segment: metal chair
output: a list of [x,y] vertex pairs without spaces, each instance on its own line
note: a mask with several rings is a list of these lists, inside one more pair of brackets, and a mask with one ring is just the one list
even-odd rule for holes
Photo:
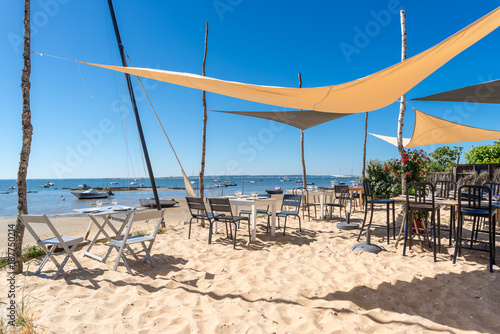
[[[490,256],[489,263],[489,270],[493,273],[493,264],[495,264],[495,221],[493,218],[496,211],[492,206],[492,192],[490,188],[486,186],[468,185],[464,185],[458,188],[460,195],[458,199],[458,220],[456,244],[453,261],[454,264],[458,255],[461,255],[461,249],[465,248],[482,251],[488,251]],[[470,238],[469,240],[463,238],[463,226],[465,217],[469,217],[473,218],[473,225]],[[487,230],[480,230],[475,228],[476,218],[480,218],[487,219]],[[488,242],[482,242],[478,240],[478,232],[487,233],[488,237]],[[463,240],[470,241],[470,246],[463,246]],[[484,243],[482,249],[474,245],[479,244]]]
[[[234,216],[232,212],[230,201],[228,198],[208,198],[214,222],[224,222],[226,226],[226,234],[232,238],[233,238],[233,248],[237,247],[236,246],[236,235],[238,227],[239,220],[246,220],[248,225],[249,239],[251,242],[251,233],[250,226],[249,217],[239,216]],[[233,236],[231,226],[228,234],[228,223],[234,225],[234,238]],[[213,230],[214,229],[210,228],[209,235],[209,244],[211,241]]]
[[[63,270],[64,266],[70,257],[79,269],[83,268],[73,254],[77,244],[83,241],[83,237],[68,237],[60,235],[46,215],[29,215],[21,214],[17,216],[31,234],[39,246],[45,251],[46,255],[37,269],[34,274],[41,277],[56,279]],[[40,238],[31,225],[34,224],[43,224],[47,226],[55,237],[42,240]],[[41,275],[40,273],[43,268],[50,258],[58,268],[56,272],[53,276]],[[63,248],[66,255],[61,264],[56,260],[53,254],[55,250],[58,246]]]
[[[299,213],[300,205],[303,196],[299,195],[285,194],[283,197],[282,205],[280,211],[275,214],[278,219],[278,225],[279,223],[279,218],[285,218],[283,233],[285,235],[286,228],[286,224],[288,216],[296,216],[299,221],[299,231],[301,231],[301,222]],[[268,220],[267,225],[266,232],[268,232],[270,224],[270,217],[273,213],[268,213]],[[293,210],[283,210],[288,207],[289,208],[296,208]]]
[[[406,196],[405,209],[406,213],[405,230],[405,236],[403,252],[404,257],[406,254],[407,241],[409,240],[409,249],[411,249],[413,238],[412,236],[414,231],[419,238],[422,237],[428,241],[432,238],[433,244],[434,263],[437,261],[436,248],[438,243],[440,249],[440,236],[437,236],[436,231],[436,211],[434,187],[431,183],[423,182],[415,182],[413,183],[408,183],[406,190]],[[432,234],[429,233],[429,223],[428,219],[430,213],[430,222],[432,230]],[[415,195],[412,201],[410,197],[410,193]]]
[[[435,196],[440,197],[445,199],[456,200],[457,186],[456,182],[452,181],[436,181],[435,185]],[[452,240],[455,236],[456,230],[456,209],[455,205],[450,205],[450,216],[449,239],[449,246],[451,246]]]
[[[267,215],[269,211],[269,206],[267,206],[267,209],[258,209],[256,210],[257,214],[265,214]],[[251,212],[251,210],[240,210],[239,215],[248,215],[250,218]],[[271,195],[269,194],[259,194],[258,197],[271,198]]]
[[293,190],[293,194],[296,195],[301,195],[302,197],[302,203],[301,203],[303,215],[303,220],[305,217],[305,212],[307,209],[308,215],[308,217],[311,218],[310,207],[314,207],[315,220],[317,216],[316,206],[319,206],[319,203],[316,203],[314,196],[312,203],[310,200],[309,190],[304,188],[294,188]]
[[[357,240],[359,240],[363,232],[366,222],[368,210],[368,205],[370,205],[371,212],[370,219],[367,229],[371,227],[373,217],[374,205],[385,205],[387,213],[387,222],[386,220],[387,228],[387,243],[389,244],[390,233],[390,229],[393,228],[393,239],[395,239],[396,228],[395,223],[395,202],[390,199],[386,199],[374,198],[372,193],[371,188],[369,181],[365,179],[363,182],[363,202],[365,209],[364,220],[359,234]],[[392,205],[393,227],[390,226],[390,222],[389,213],[391,203]]]
[[[351,200],[349,192],[349,186],[345,185],[335,185],[334,188],[334,194],[330,203],[325,203],[328,209],[329,213],[329,218],[331,219],[333,212],[334,208],[338,206],[340,213],[340,219],[341,217],[342,208],[343,208],[346,216],[347,211],[346,210],[347,206],[347,202]],[[352,209],[352,204],[351,207]]]
[[[192,219],[197,219],[208,220],[209,224],[210,231],[213,227],[213,216],[211,212],[207,212],[205,205],[201,197],[193,197],[187,196],[186,199],[191,216],[189,223],[189,228],[188,239],[190,239]],[[211,238],[210,240],[211,235],[209,233],[209,245],[211,242]]]

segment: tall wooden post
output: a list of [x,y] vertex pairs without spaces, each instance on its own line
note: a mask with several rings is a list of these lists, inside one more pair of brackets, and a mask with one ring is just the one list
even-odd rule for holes
[[[202,147],[201,166],[199,175],[200,185],[200,197],[204,198],[204,176],[205,166],[206,144],[206,138],[207,116],[206,90],[202,92],[203,113],[203,117],[202,140]],[[202,72],[203,76],[206,76],[205,68],[206,66],[207,51],[208,33],[208,22],[206,22],[206,30],[205,41],[204,56],[202,68]]]
[[[18,193],[18,214],[28,214],[27,197],[27,186],[26,182],[29,159],[31,149],[32,135],[33,130],[31,122],[30,95],[31,53],[30,43],[31,39],[30,30],[30,0],[25,0],[24,19],[24,50],[23,52],[24,66],[22,70],[21,87],[22,93],[22,127],[23,133],[22,146],[18,171],[17,183]],[[25,228],[18,218],[17,220],[15,230],[14,257],[14,266],[12,269],[13,274],[19,274],[23,272],[22,246]]]
[[[307,188],[306,173],[306,169],[304,151],[304,130],[301,129],[300,131],[301,135],[301,158],[302,162],[303,178],[303,187],[304,189]],[[302,82],[301,73],[298,74],[299,82],[299,88],[302,88]]]
[[368,112],[366,112],[365,115],[365,127],[364,136],[363,153],[363,157],[362,176],[363,181],[365,178],[366,160],[366,152],[367,134],[368,115]]
[[[398,128],[397,139],[398,149],[401,157],[400,162],[400,170],[404,170],[404,166],[403,155],[405,151],[403,144],[403,130],[404,116],[406,109],[406,93],[401,98],[399,115],[398,122]],[[401,18],[402,47],[402,61],[406,60],[407,40],[406,30],[405,15],[405,11],[401,10],[400,14]],[[405,192],[406,186],[407,177],[404,172],[401,177],[401,184],[403,193]]]

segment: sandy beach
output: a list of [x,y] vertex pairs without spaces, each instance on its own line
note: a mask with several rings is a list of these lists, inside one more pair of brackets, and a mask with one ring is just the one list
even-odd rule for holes
[[[249,243],[246,226],[240,227],[235,250],[222,225],[212,244],[208,245],[208,228],[195,223],[189,240],[185,199],[179,199],[179,206],[167,209],[165,233],[159,234],[152,252],[157,267],[153,269],[148,265],[129,257],[134,276],[129,275],[122,263],[116,272],[112,270],[117,254],[114,250],[105,264],[84,256],[81,248],[75,253],[85,270],[78,270],[70,260],[59,280],[49,280],[32,275],[42,258],[33,260],[25,265],[29,276],[17,275],[16,280],[18,300],[24,288],[38,327],[48,333],[352,333],[422,333],[435,332],[458,333],[500,333],[500,281],[498,277],[498,266],[494,266],[494,273],[488,273],[488,253],[465,251],[454,266],[451,259],[453,248],[448,246],[447,233],[443,233],[443,247],[435,264],[430,248],[417,246],[406,257],[402,257],[402,243],[396,249],[394,239],[387,245],[385,235],[385,211],[376,211],[374,221],[380,227],[375,229],[372,242],[386,249],[378,254],[352,252],[359,230],[340,230],[335,226],[339,220],[302,220],[302,232],[298,232],[298,222],[292,218],[288,223],[285,237],[278,230],[275,238],[265,232],[265,219],[260,217],[256,242]],[[83,216],[53,218],[57,227],[63,235],[82,236],[90,220]],[[3,219],[0,248],[5,249],[5,224],[15,219]],[[105,253],[108,245],[100,243],[92,249],[97,254]],[[361,222],[363,211],[352,213],[352,222]],[[6,292],[0,298],[2,310],[7,306]],[[0,271],[0,280],[6,283],[8,272]],[[33,239],[27,234],[24,244],[33,244]],[[397,215],[398,232],[403,216]],[[46,267],[52,270],[56,267],[50,261]],[[443,211],[443,218],[447,218],[450,211]]]

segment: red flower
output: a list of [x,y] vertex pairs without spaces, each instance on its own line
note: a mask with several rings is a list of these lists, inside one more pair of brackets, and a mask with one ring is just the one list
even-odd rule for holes
[[411,175],[411,172],[407,172],[408,175]]

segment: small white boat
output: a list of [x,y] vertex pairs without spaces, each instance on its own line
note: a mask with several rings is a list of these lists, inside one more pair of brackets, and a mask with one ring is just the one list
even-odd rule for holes
[[107,198],[114,195],[111,191],[103,192],[99,192],[93,189],[90,189],[85,191],[79,192],[73,192],[71,193],[79,199],[92,199]]
[[119,184],[119,182],[117,181],[111,181],[110,184],[116,185],[114,184]]
[[[140,205],[143,207],[156,208],[156,202],[155,198],[148,198],[146,199],[139,199]],[[160,200],[160,206],[163,207],[171,207],[179,203],[173,199],[165,199],[163,198],[158,200]]]
[[135,181],[133,181],[129,183],[131,184],[129,185],[135,185],[139,184]]

